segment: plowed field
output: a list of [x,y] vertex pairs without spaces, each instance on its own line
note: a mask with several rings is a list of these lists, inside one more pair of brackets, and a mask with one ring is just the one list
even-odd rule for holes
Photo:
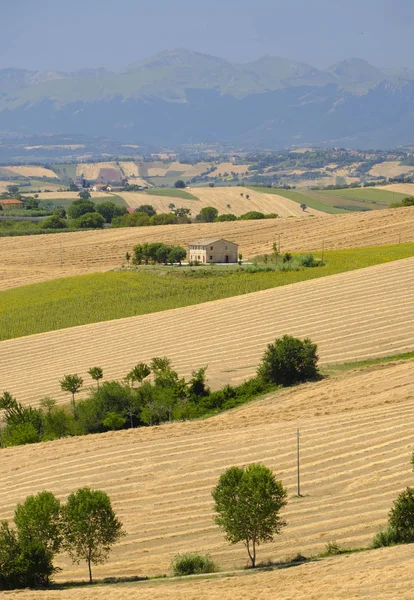
[[12,392],[21,402],[35,404],[47,394],[63,402],[69,400],[59,389],[59,378],[68,373],[79,373],[88,381],[87,369],[95,365],[103,367],[106,379],[121,379],[138,361],[148,361],[155,356],[168,356],[180,374],[188,376],[192,370],[208,365],[209,382],[214,387],[230,383],[239,383],[254,373],[267,344],[285,333],[302,337],[308,336],[319,345],[320,356],[323,363],[343,362],[410,351],[414,349],[414,257],[360,270],[179,309],[76,327],[0,342],[0,380],[2,389]]
[[[169,212],[169,206],[172,201],[176,207],[189,208],[193,217],[197,215],[203,207],[211,206],[217,209],[220,214],[231,213],[239,216],[249,211],[258,211],[266,214],[275,213],[282,217],[294,216],[299,217],[314,215],[325,216],[323,212],[309,208],[304,213],[298,203],[276,194],[268,194],[240,187],[219,187],[215,188],[191,188],[190,192],[197,197],[200,201],[188,200],[171,197],[148,195],[144,193],[119,193],[132,208],[145,204],[151,204],[159,212]],[[245,198],[247,193],[250,199]]]
[[414,207],[398,209],[299,219],[276,219],[257,221],[131,228],[10,238],[0,238],[0,290],[8,288],[73,275],[107,270],[121,266],[125,255],[136,243],[156,241],[186,246],[192,240],[209,237],[222,237],[238,243],[244,258],[271,251],[272,244],[280,238],[282,252],[321,250],[323,242],[326,249],[364,247],[414,241]]
[[[47,488],[63,499],[73,490],[81,486],[103,489],[109,494],[128,534],[116,548],[109,563],[95,569],[96,576],[167,573],[171,556],[179,552],[192,551],[209,552],[224,570],[240,567],[246,563],[246,553],[242,545],[229,546],[212,520],[211,491],[221,473],[231,465],[262,462],[272,469],[288,489],[289,502],[283,514],[289,524],[276,540],[259,548],[259,560],[288,558],[300,552],[306,556],[322,551],[329,540],[349,548],[368,545],[374,533],[385,523],[392,501],[405,486],[412,484],[410,461],[413,444],[410,423],[414,415],[414,360],[356,370],[332,379],[287,390],[205,421],[179,423],[6,449],[0,452],[2,483],[0,490],[0,518],[11,518],[15,505],[29,495]],[[58,562],[65,568],[59,579],[86,578],[86,565],[74,566],[63,555]],[[296,427],[301,429],[301,498],[296,497]],[[280,576],[301,582],[299,566],[287,575],[275,573],[268,579],[276,588]],[[330,561],[318,571],[330,577]],[[342,557],[343,570],[353,558]],[[263,598],[258,588],[249,598]],[[413,553],[399,548],[403,557]],[[191,598],[198,598],[196,583]],[[310,564],[303,573],[313,572]],[[353,580],[347,570],[348,583]]]

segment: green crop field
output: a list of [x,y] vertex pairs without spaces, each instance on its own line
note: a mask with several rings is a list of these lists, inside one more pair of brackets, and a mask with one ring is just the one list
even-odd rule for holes
[[309,207],[330,214],[337,214],[344,213],[347,211],[336,208],[332,205],[308,193],[304,193],[293,190],[286,190],[283,188],[269,188],[258,186],[249,186],[249,188],[260,193],[275,194],[287,198],[300,204],[304,203]]
[[390,191],[377,189],[374,187],[368,187],[366,188],[355,188],[339,190],[321,190],[317,192],[323,196],[327,196],[340,199],[345,198],[352,200],[356,200],[360,202],[368,202],[375,205],[376,204],[388,206],[390,204],[402,200],[407,195]]
[[141,269],[132,271],[112,272],[68,278],[7,290],[0,293],[0,340],[7,339],[79,325],[161,311],[244,294],[357,269],[414,256],[414,242],[400,245],[325,252],[326,265],[297,271],[248,272],[250,267],[224,269],[218,267]]
[[172,188],[151,188],[145,191],[149,195],[163,196],[168,197],[185,199],[190,200],[199,200],[199,198],[188,192],[182,189]]
[[75,163],[61,163],[57,164],[53,164],[51,167],[54,172],[61,178],[69,178],[74,180],[76,176],[77,164]]

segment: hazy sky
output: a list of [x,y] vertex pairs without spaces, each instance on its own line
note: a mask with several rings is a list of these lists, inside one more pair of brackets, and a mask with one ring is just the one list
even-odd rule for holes
[[247,61],[265,54],[273,54],[307,62],[318,67],[325,67],[346,57],[356,56],[367,60],[378,66],[406,66],[414,68],[414,46],[412,38],[414,19],[414,0],[203,0],[60,0],[0,0],[0,18],[2,25],[0,52],[0,68],[13,67],[47,70],[72,70],[84,67],[104,67],[118,69],[161,50],[182,47],[238,61]]

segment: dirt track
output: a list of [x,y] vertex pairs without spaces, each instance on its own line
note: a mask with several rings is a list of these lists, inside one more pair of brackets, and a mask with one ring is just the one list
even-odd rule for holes
[[0,238],[0,290],[72,275],[108,270],[121,266],[126,254],[136,243],[154,241],[185,245],[196,238],[221,237],[238,243],[244,258],[271,251],[272,244],[280,239],[282,252],[321,250],[323,242],[326,249],[348,248],[391,244],[414,241],[414,207],[388,210],[297,219],[285,219],[207,224],[130,228],[33,236]]
[[[167,425],[7,449],[0,451],[0,467],[3,485],[0,490],[0,519],[11,518],[15,505],[29,494],[48,488],[64,500],[72,490],[85,485],[108,491],[128,534],[117,547],[109,563],[95,570],[97,576],[168,573],[171,556],[186,551],[210,552],[223,569],[241,568],[247,561],[243,545],[229,546],[212,520],[211,491],[223,470],[232,465],[261,462],[272,468],[288,489],[290,501],[283,514],[289,524],[276,540],[259,548],[259,561],[287,559],[299,552],[307,556],[323,550],[328,541],[333,541],[348,548],[367,545],[376,531],[386,523],[387,514],[397,494],[414,480],[410,464],[413,442],[409,424],[414,416],[413,360],[384,366],[368,367],[327,380],[284,391],[208,420]],[[317,567],[309,565],[302,571],[309,574],[306,585],[311,586],[311,573],[326,579],[327,590],[334,591],[336,567],[348,592],[353,589],[352,569],[356,569],[356,580],[366,583],[373,594],[378,583],[371,566],[381,554],[370,557],[365,570],[356,568],[366,555],[346,558]],[[285,598],[289,598],[286,584],[301,586],[298,568],[284,573],[268,575],[272,592],[278,581],[286,581]],[[86,565],[74,566],[63,555],[58,562],[65,568],[59,579],[86,578]],[[302,498],[296,497],[296,427],[301,429]],[[197,598],[210,597],[201,583],[202,596],[197,596],[198,584],[191,584],[192,596],[179,587],[181,596],[168,587],[170,597]],[[247,580],[239,580],[241,594],[245,584],[250,598],[262,598],[267,585],[265,574],[255,595]],[[412,550],[396,549],[397,556],[412,557]],[[233,598],[229,587],[225,597]],[[332,595],[325,598],[351,597]]]
[[155,356],[169,356],[180,374],[188,376],[195,369],[208,365],[208,381],[215,387],[230,383],[239,383],[254,373],[267,344],[285,333],[301,337],[308,336],[318,344],[322,363],[344,362],[414,350],[414,257],[360,270],[183,308],[61,330],[0,342],[0,375],[1,389],[11,391],[21,402],[35,404],[46,394],[66,403],[69,399],[60,390],[58,381],[67,373],[80,373],[88,383],[87,369],[95,365],[103,367],[106,379],[121,379],[139,361],[148,361]]

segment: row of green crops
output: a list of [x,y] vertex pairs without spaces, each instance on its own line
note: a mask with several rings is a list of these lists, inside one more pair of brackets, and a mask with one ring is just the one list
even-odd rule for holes
[[7,339],[74,326],[166,310],[248,293],[321,277],[414,256],[414,243],[390,246],[325,252],[324,258],[327,263],[323,266],[288,272],[270,271],[249,272],[249,267],[225,271],[218,268],[207,271],[202,267],[195,269],[182,267],[113,272],[73,277],[13,289],[0,292],[0,339]]

